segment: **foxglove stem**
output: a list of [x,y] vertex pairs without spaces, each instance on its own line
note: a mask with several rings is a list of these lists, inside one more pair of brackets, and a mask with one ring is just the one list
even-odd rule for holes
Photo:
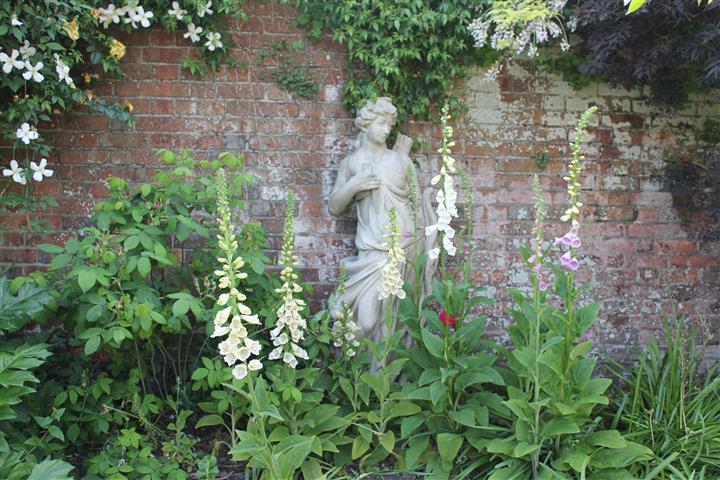
[[277,321],[270,333],[274,348],[267,357],[271,360],[282,358],[283,362],[295,369],[299,358],[308,360],[307,352],[299,344],[304,338],[304,332],[307,325],[300,312],[306,307],[304,300],[295,298],[295,294],[302,293],[302,288],[297,282],[299,277],[295,270],[297,260],[293,253],[294,245],[294,220],[295,210],[294,195],[288,191],[287,202],[287,208],[284,229],[284,241],[279,260],[280,264],[284,267],[280,274],[283,285],[275,291],[282,295],[282,302],[277,312]]
[[219,249],[224,253],[217,259],[223,268],[214,272],[219,278],[219,289],[228,291],[218,296],[217,305],[223,308],[215,315],[213,337],[228,337],[218,345],[220,352],[228,366],[234,366],[232,373],[238,379],[244,378],[249,372],[261,369],[263,364],[256,358],[251,360],[251,356],[260,356],[261,343],[249,337],[247,325],[260,325],[259,320],[244,303],[246,296],[238,289],[239,281],[247,278],[247,274],[239,270],[245,265],[242,257],[237,255],[238,245],[236,238],[230,209],[226,175],[224,169],[219,169],[216,175],[216,191],[217,211],[220,234],[217,236]]

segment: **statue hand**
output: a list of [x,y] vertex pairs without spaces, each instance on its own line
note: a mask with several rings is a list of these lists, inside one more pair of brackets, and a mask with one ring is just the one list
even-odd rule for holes
[[366,172],[355,175],[351,180],[357,193],[377,189],[381,184],[380,180],[374,173]]

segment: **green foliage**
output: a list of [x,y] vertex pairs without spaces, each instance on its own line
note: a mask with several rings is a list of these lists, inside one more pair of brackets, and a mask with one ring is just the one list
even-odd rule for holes
[[[5,333],[14,332],[22,328],[28,320],[37,314],[43,311],[52,298],[47,289],[26,281],[25,277],[18,277],[18,281],[14,281],[12,285],[6,277],[0,277],[0,334]],[[11,286],[21,284],[14,295],[11,291]]]
[[334,40],[347,45],[350,63],[347,80],[343,88],[343,99],[350,112],[360,108],[367,99],[389,95],[398,109],[400,123],[412,116],[423,118],[432,117],[434,106],[449,101],[454,109],[460,101],[449,93],[454,82],[467,74],[467,65],[475,62],[489,64],[497,55],[484,50],[474,52],[468,29],[475,3],[468,0],[456,0],[447,2],[411,0],[322,2],[303,0],[285,0],[297,6],[299,14],[295,23],[306,28],[311,39],[319,39],[325,29],[330,29]]
[[[489,299],[478,294],[468,282],[456,283],[450,278],[444,282],[434,281],[432,295],[426,298],[419,315],[410,296],[402,301],[399,314],[417,344],[405,352],[408,362],[404,371],[408,381],[397,397],[415,402],[418,411],[408,413],[400,423],[400,440],[403,446],[401,458],[405,469],[412,470],[426,463],[426,470],[436,478],[456,478],[461,475],[477,475],[488,468],[490,456],[485,453],[484,445],[496,435],[490,424],[491,415],[507,416],[507,410],[501,403],[501,398],[488,387],[505,385],[505,381],[500,369],[495,365],[497,345],[484,339],[486,318],[473,313],[479,305],[491,303]],[[434,305],[443,313],[444,322],[430,307]],[[452,315],[452,324],[448,319]]]
[[295,96],[305,99],[311,100],[316,98],[319,88],[317,80],[312,76],[313,64],[298,64],[292,52],[301,52],[305,48],[303,42],[296,41],[289,44],[285,41],[279,41],[267,49],[261,50],[255,63],[256,68],[262,66],[270,60],[275,65],[269,68],[271,77],[282,89]]
[[[33,479],[46,479],[65,480],[73,467],[65,462],[48,458],[41,461],[36,453],[49,453],[53,451],[52,440],[64,441],[64,434],[55,424],[63,414],[63,410],[53,410],[49,417],[32,416],[26,406],[27,399],[37,392],[35,388],[40,381],[34,373],[51,355],[47,344],[34,342],[32,338],[10,339],[8,335],[21,329],[27,322],[41,313],[52,299],[46,287],[40,287],[27,277],[19,277],[10,284],[6,277],[0,277],[0,418],[2,425],[0,432],[0,477],[8,480]],[[35,435],[37,428],[36,423],[44,433],[39,437]]]
[[610,403],[605,393],[611,384],[610,380],[593,376],[596,360],[588,356],[592,346],[591,341],[579,342],[581,338],[597,318],[600,307],[598,301],[579,305],[584,288],[576,287],[574,273],[580,265],[574,257],[581,244],[578,235],[579,224],[575,221],[580,214],[578,196],[583,157],[580,150],[587,124],[596,107],[591,107],[579,120],[572,149],[573,155],[565,180],[568,184],[569,206],[561,220],[573,223],[570,233],[562,236],[569,248],[560,259],[561,266],[549,263],[554,275],[554,289],[546,284],[543,271],[551,251],[543,246],[542,231],[545,209],[539,184],[536,179],[536,204],[535,237],[530,248],[522,246],[521,255],[531,275],[533,289],[529,292],[510,290],[517,308],[509,310],[515,323],[508,328],[514,349],[507,354],[507,363],[512,375],[507,388],[507,399],[502,402],[510,411],[511,426],[507,435],[488,441],[485,448],[501,460],[489,478],[495,480],[510,478],[599,478],[610,476],[633,479],[628,466],[653,459],[653,453],[646,447],[628,440],[615,430],[605,430],[592,416],[596,407]]
[[[658,479],[672,478],[677,472],[698,474],[703,473],[711,478],[720,475],[720,444],[716,441],[720,436],[720,366],[716,365],[705,372],[703,362],[703,349],[698,346],[698,335],[694,329],[685,325],[683,318],[673,320],[663,319],[665,344],[664,352],[654,336],[640,355],[639,361],[635,366],[629,367],[614,363],[614,369],[622,384],[629,386],[627,393],[619,389],[616,403],[618,427],[626,433],[627,437],[652,449],[658,459],[668,461],[657,464],[667,463]],[[650,471],[656,466],[649,463],[643,470]],[[702,332],[703,337],[710,332]]]

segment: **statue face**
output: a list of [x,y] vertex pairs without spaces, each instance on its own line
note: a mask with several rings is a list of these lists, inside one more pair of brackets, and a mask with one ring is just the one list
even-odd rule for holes
[[372,143],[384,145],[392,127],[393,119],[388,116],[377,116],[368,127],[366,131],[366,138]]

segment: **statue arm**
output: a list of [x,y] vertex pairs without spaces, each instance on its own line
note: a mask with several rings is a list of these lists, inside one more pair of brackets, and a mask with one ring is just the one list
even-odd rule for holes
[[358,174],[351,177],[349,172],[348,159],[345,159],[341,165],[333,190],[330,195],[329,202],[329,210],[332,215],[340,215],[349,205],[357,194],[364,191],[371,190],[379,187],[380,183],[379,179],[372,173],[364,172]]

